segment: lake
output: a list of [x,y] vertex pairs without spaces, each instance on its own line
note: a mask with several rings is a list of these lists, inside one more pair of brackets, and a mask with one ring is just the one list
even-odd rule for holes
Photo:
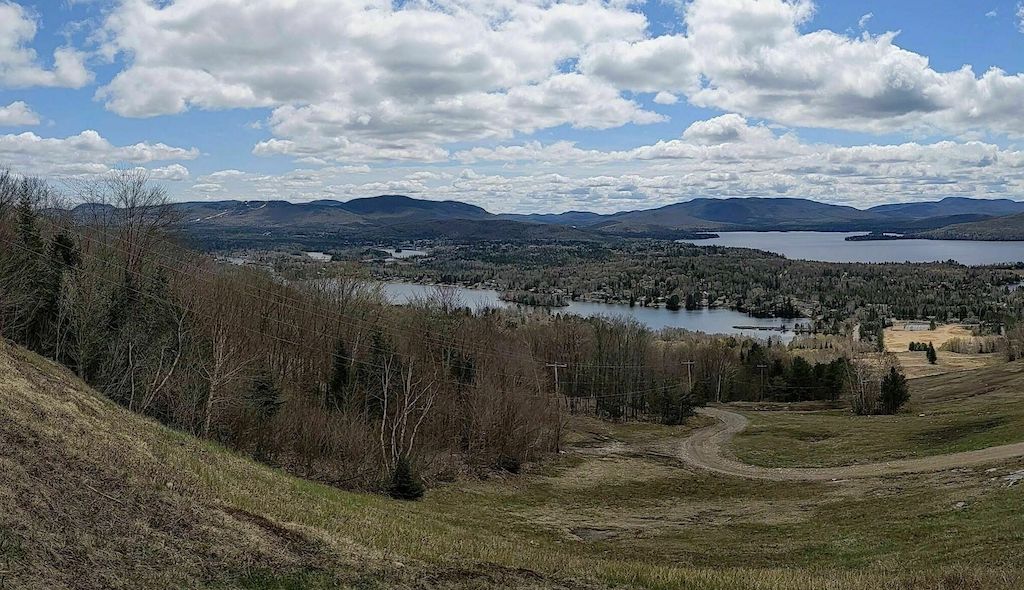
[[[550,313],[565,313],[588,317],[598,316],[632,318],[654,330],[666,328],[678,328],[712,334],[738,334],[765,339],[789,341],[796,335],[791,331],[742,329],[735,326],[774,328],[791,328],[798,320],[787,320],[775,318],[755,318],[734,310],[720,308],[716,309],[682,310],[673,311],[662,308],[630,307],[626,305],[573,301],[567,307],[543,308],[525,306],[500,300],[500,292],[493,290],[449,287],[456,290],[462,305],[477,310],[485,308],[523,308]],[[383,294],[394,304],[404,304],[416,299],[426,297],[434,292],[435,286],[407,283],[382,283]]]
[[381,248],[380,250],[389,253],[392,259],[404,259],[427,256],[428,252],[422,250],[406,249],[399,250],[393,249]]
[[1024,262],[1024,242],[955,241],[951,240],[921,240],[845,241],[845,237],[866,234],[839,232],[722,232],[719,238],[704,240],[679,240],[684,242],[707,246],[713,245],[720,246],[752,248],[778,253],[790,259],[832,262],[937,262],[951,259],[966,265],[976,265]]

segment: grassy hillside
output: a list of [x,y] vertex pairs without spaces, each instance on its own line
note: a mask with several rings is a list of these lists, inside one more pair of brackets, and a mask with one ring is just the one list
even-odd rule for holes
[[1014,214],[975,222],[951,225],[923,233],[922,237],[933,239],[976,240],[993,241],[1002,240],[1015,241],[1024,240],[1024,214]]
[[347,493],[298,480],[234,455],[219,447],[167,429],[114,405],[50,361],[0,342],[0,522],[0,587],[21,589],[178,588],[497,588],[501,587],[582,588],[578,583],[565,585],[534,574],[492,566],[423,564],[389,555],[311,525],[337,519],[372,535],[387,535],[394,530],[372,525],[389,519],[402,526],[404,507],[390,500]]
[[1009,488],[988,472],[945,473],[907,478],[899,482],[866,480],[834,483],[758,482],[691,471],[673,458],[680,439],[702,422],[678,428],[649,425],[612,425],[592,420],[574,421],[567,455],[519,476],[454,484],[432,491],[424,502],[411,504],[341,491],[294,478],[134,416],[106,401],[51,363],[5,345],[0,348],[0,446],[5,449],[0,479],[0,577],[15,588],[585,588],[596,587],[725,589],[912,588],[1020,588],[1024,486]]
[[734,440],[734,449],[738,457],[746,462],[775,467],[835,466],[950,453],[1024,441],[1024,362],[998,364],[991,367],[914,379],[909,382],[912,396],[908,412],[893,416],[854,416],[847,410],[840,410],[805,413],[761,412],[748,413],[752,425]]

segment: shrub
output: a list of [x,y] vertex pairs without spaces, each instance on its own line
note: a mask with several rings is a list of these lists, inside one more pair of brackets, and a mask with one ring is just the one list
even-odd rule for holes
[[402,457],[398,461],[392,474],[392,478],[388,492],[391,497],[400,500],[414,501],[422,498],[424,494],[424,486],[414,472],[411,463],[406,457]]
[[881,384],[880,393],[881,412],[885,414],[895,414],[908,401],[910,396],[906,378],[904,374],[895,367],[891,367],[889,372],[883,379]]

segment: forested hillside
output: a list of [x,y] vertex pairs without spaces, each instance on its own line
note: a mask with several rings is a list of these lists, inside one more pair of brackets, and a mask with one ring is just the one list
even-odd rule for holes
[[852,371],[841,350],[814,366],[780,346],[763,346],[745,339],[651,332],[635,323],[569,316],[554,318],[493,311],[471,313],[445,290],[413,305],[395,307],[361,283],[345,278],[291,282],[261,269],[224,265],[174,244],[172,231],[178,222],[160,190],[135,173],[124,173],[92,188],[90,196],[102,204],[88,220],[59,214],[59,194],[40,180],[0,176],[0,334],[66,366],[117,403],[179,429],[214,440],[296,474],[338,486],[417,494],[421,480],[431,483],[474,472],[513,471],[560,448],[566,411],[620,420],[641,418],[680,424],[694,406],[707,400],[764,399],[836,399],[843,395]]

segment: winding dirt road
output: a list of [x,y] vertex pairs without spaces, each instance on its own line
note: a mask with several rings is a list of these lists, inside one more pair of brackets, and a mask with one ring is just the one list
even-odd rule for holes
[[717,423],[697,431],[685,440],[679,454],[680,459],[691,465],[719,473],[754,479],[777,480],[828,481],[913,473],[942,471],[956,468],[981,465],[1024,456],[1024,442],[992,447],[973,451],[877,463],[821,468],[769,468],[742,463],[735,459],[725,450],[730,440],[748,426],[747,418],[734,412],[718,408],[701,408],[696,412],[718,419]]

